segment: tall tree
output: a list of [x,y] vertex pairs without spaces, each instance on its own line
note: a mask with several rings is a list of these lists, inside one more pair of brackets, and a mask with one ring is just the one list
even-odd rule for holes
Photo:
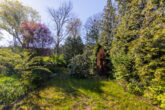
[[82,24],[80,19],[78,18],[74,18],[72,19],[68,22],[68,23],[66,27],[66,30],[70,37],[75,37],[80,36],[81,30],[81,26]]
[[12,35],[14,42],[15,47],[17,45],[17,41],[22,47],[23,44],[20,31],[20,26],[24,21],[28,20],[33,21],[40,20],[40,18],[37,11],[36,11],[29,7],[22,5],[19,1],[15,0],[7,0],[0,2],[0,27],[1,29],[6,31],[7,32],[11,35]]
[[133,47],[134,41],[139,38],[139,33],[143,20],[144,17],[143,16],[141,13],[143,9],[143,7],[141,7],[143,4],[142,0],[136,1],[138,0],[135,0],[128,3],[127,1],[118,2],[119,10],[119,15],[120,17],[119,22],[115,31],[116,31],[114,35],[112,47],[111,52],[112,63],[113,63],[116,75],[116,77],[121,78],[125,78],[128,80],[131,78],[129,77],[133,77],[138,80],[137,75],[135,71],[133,73],[134,67],[134,59],[133,55],[131,51],[132,49],[129,47]]
[[64,46],[63,55],[64,53],[64,58],[67,62],[68,64],[69,62],[69,60],[75,56],[79,54],[82,54],[83,52],[84,45],[83,44],[82,40],[80,36],[76,36],[78,37],[68,37],[65,42]]
[[107,4],[104,9],[102,22],[101,27],[102,31],[101,36],[99,39],[99,43],[102,45],[104,45],[105,49],[108,51],[111,44],[111,43],[113,36],[113,29],[115,26],[115,22],[116,18],[115,9],[113,5],[112,0],[107,0]]
[[53,41],[53,36],[52,38],[50,30],[46,27],[46,25],[40,23],[36,23],[31,21],[32,22],[27,21],[27,22],[22,23],[21,28],[20,26],[23,38],[23,46],[26,48],[49,48],[51,45]]
[[163,7],[165,6],[164,1],[160,0],[152,0],[150,1],[144,0],[145,2],[144,9],[143,7],[142,15],[144,16],[144,20],[141,26],[141,30],[139,32],[139,39],[137,40],[137,44],[135,47],[134,54],[135,52],[135,67],[137,68],[138,74],[140,78],[142,83],[146,86],[147,86],[148,92],[144,94],[147,95],[148,95],[148,93],[152,94],[152,97],[149,96],[152,100],[158,104],[161,103],[161,105],[163,108],[164,109],[165,108],[164,104],[165,104],[164,100],[158,97],[157,98],[154,96],[161,96],[161,95],[165,96],[165,85],[164,87],[165,82],[164,78],[165,72],[165,20],[165,14],[164,16],[165,9],[161,7]]
[[101,33],[101,27],[100,29],[101,19],[101,15],[99,14],[97,14],[93,16],[88,18],[86,22],[84,28],[85,26],[85,32],[86,42],[87,44],[91,43],[92,44],[96,44],[97,43]]
[[59,50],[61,42],[65,39],[66,35],[65,35],[66,33],[64,31],[64,27],[66,24],[67,23],[68,23],[71,18],[72,5],[71,2],[66,2],[68,3],[63,3],[57,10],[53,8],[48,8],[48,11],[51,17],[53,22],[54,22],[55,30],[55,45],[56,53],[59,54]]
[[[92,65],[95,65],[97,61],[96,58],[97,60],[96,55],[97,51],[100,47],[104,47],[104,51],[106,52],[106,58],[105,56],[106,63],[106,67],[108,64],[107,72],[108,70],[107,74],[110,73],[109,75],[110,75],[112,79],[113,74],[112,76],[112,68],[113,66],[110,59],[110,52],[109,52],[111,47],[111,43],[113,38],[113,30],[115,26],[115,20],[116,16],[115,12],[115,8],[114,8],[111,0],[107,0],[107,4],[104,9],[102,21],[100,27],[101,25],[101,31],[102,31],[100,36],[98,40],[98,43],[95,48],[93,54],[92,61]],[[96,69],[98,67],[92,66],[92,68]]]
[[[165,84],[164,78],[165,72],[165,40],[164,33],[165,28],[164,13],[165,9],[161,7],[165,7],[164,1],[160,0],[131,0],[130,2],[118,0],[120,13],[119,13],[121,18],[119,21],[113,40],[111,52],[111,57],[115,72],[117,78],[123,78],[127,80],[129,84],[128,88],[132,90],[131,92],[143,94],[149,98],[151,98],[154,104],[161,104],[161,108],[165,108],[164,104],[165,88],[164,84]],[[120,6],[124,4],[126,6]]]

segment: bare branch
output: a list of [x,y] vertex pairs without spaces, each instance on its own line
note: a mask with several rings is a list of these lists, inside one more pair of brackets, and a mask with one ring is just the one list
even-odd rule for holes
[[55,40],[56,46],[56,51],[58,54],[60,42],[61,43],[64,39],[65,38],[63,29],[66,23],[69,23],[67,22],[71,19],[72,3],[70,2],[66,2],[62,4],[57,10],[53,8],[48,8],[48,12],[51,17],[53,22],[54,22],[55,30],[56,36],[55,34],[56,38]]
[[71,20],[70,21],[66,27],[67,31],[69,34],[69,36],[75,37],[80,35],[81,26],[82,24],[79,18],[75,18]]

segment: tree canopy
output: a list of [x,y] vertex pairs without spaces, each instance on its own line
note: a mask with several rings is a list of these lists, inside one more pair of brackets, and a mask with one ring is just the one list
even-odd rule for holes
[[36,21],[40,20],[40,15],[39,17],[38,12],[30,7],[25,6],[20,3],[19,1],[15,0],[4,0],[6,1],[1,1],[0,4],[0,29],[4,30],[10,34],[13,38],[14,45],[21,45],[22,47],[23,43],[22,38],[20,35],[20,25],[24,22],[28,20],[32,21]]

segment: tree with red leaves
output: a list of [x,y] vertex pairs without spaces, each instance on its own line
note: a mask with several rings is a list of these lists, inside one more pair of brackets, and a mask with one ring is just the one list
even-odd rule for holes
[[21,27],[20,27],[22,32],[23,42],[23,47],[28,48],[49,48],[53,42],[53,36],[52,38],[50,30],[47,27],[46,25],[40,23],[36,23],[31,21],[26,22],[22,23]]

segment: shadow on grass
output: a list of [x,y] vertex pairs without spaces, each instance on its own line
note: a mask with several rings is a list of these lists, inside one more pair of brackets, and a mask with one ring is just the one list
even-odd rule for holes
[[82,79],[78,79],[67,76],[63,77],[64,76],[58,76],[56,77],[49,82],[46,87],[47,88],[51,87],[55,87],[57,90],[61,91],[66,94],[68,95],[72,95],[76,97],[81,92],[82,95],[83,93],[82,94],[81,90],[86,91],[87,91],[98,94],[99,95],[101,95],[103,92],[101,88],[101,87],[105,85],[101,82],[103,80],[99,78],[94,78]]
[[[23,104],[17,103],[14,108],[18,109],[19,108],[24,105],[29,105],[31,110],[31,108],[34,108],[37,110],[40,110],[39,107],[35,101],[42,99],[46,100],[48,101],[47,105],[43,105],[45,106],[49,106],[49,104],[53,104],[56,105],[60,104],[65,103],[65,101],[69,100],[70,96],[75,98],[83,96],[86,96],[92,93],[93,94],[101,96],[103,92],[104,91],[100,88],[105,85],[101,82],[106,79],[103,79],[97,78],[79,79],[73,78],[65,75],[58,75],[56,76],[45,84],[44,86],[38,89],[37,89],[28,95],[23,99]],[[43,91],[41,90],[45,90],[49,93],[47,95],[45,92],[45,96],[41,95],[40,96],[40,91]],[[55,93],[56,91],[59,96],[58,98],[51,96],[52,94],[55,95],[57,94]],[[66,100],[61,98],[64,96],[60,94],[63,93],[68,97],[64,97],[67,98]],[[38,107],[37,109],[34,107]],[[19,103],[21,101],[20,99]],[[50,91],[49,89],[50,87]],[[50,94],[50,98],[49,96]]]

